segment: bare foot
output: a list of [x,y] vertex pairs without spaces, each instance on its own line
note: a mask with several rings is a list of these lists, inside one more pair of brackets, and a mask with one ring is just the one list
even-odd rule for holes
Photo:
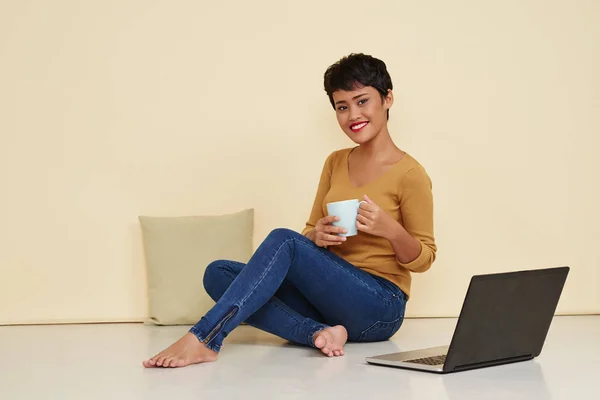
[[169,368],[170,367],[183,367],[192,364],[207,362],[216,361],[218,357],[218,353],[208,348],[200,342],[196,336],[189,332],[176,342],[152,358],[143,362],[144,367],[148,368],[159,367]]
[[343,347],[346,342],[348,337],[346,328],[342,325],[338,325],[333,327],[329,327],[317,332],[314,336],[314,340],[315,346],[321,350],[326,355],[330,357],[337,356],[343,356],[344,354]]

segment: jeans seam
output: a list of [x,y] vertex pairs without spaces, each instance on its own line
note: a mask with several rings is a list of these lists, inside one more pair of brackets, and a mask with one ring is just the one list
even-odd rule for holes
[[[350,275],[363,286],[368,289],[373,293],[374,293],[379,297],[386,303],[391,304],[391,300],[382,295],[381,293],[374,289],[361,279],[353,274],[348,274]],[[337,268],[341,270],[346,270],[343,266],[335,260],[329,258],[319,252],[320,256],[326,260],[332,262]],[[301,241],[296,241],[302,245],[311,248],[312,246],[308,244]],[[353,266],[357,269],[359,267]],[[294,238],[290,240],[295,240]]]
[[[273,306],[274,306],[286,313],[288,316],[294,319],[298,322],[301,320],[296,317],[296,316],[289,312],[289,306],[288,306],[279,299],[277,297],[273,296],[273,297],[266,302],[272,301],[271,300],[271,299],[275,299],[279,301],[277,302],[272,302]],[[221,272],[228,276],[230,278],[231,278],[235,279],[236,277],[234,274],[229,271],[222,269],[221,268]]]
[[263,281],[272,268],[274,263],[275,259],[285,244],[286,245],[289,241],[293,241],[296,239],[292,238],[293,239],[286,239],[279,247],[273,256],[272,256],[271,260],[259,278],[258,282],[256,284],[242,300],[240,300],[240,307],[244,305],[248,298],[255,292],[258,287]]
[[[289,307],[279,299],[277,299],[281,304],[276,303],[278,302],[273,302],[272,304],[279,309],[284,312],[290,317],[299,323],[302,323],[303,321],[297,318],[298,317],[289,312]],[[271,301],[271,300],[272,299],[268,300]]]
[[[290,312],[290,307],[286,305],[283,301],[275,296],[271,297],[267,302],[267,303],[271,301],[271,299],[279,300],[276,302],[272,302],[271,304],[276,307],[282,311],[286,313],[286,315],[292,318],[297,322],[301,322],[301,320],[295,315]],[[221,273],[222,272],[229,277],[235,279],[236,277],[234,274],[229,271],[221,269]]]

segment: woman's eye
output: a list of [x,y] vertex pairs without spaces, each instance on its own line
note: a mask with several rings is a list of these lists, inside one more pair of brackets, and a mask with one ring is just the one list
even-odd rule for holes
[[362,99],[357,103],[360,105],[364,104],[369,100],[367,99]]
[[345,111],[347,108],[347,106],[339,106],[338,109],[340,111]]

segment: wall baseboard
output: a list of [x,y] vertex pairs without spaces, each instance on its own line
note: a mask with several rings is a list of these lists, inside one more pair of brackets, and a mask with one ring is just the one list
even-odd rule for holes
[[65,325],[88,324],[117,324],[138,323],[142,323],[145,321],[142,319],[109,319],[87,320],[81,320],[75,319],[71,320],[67,319],[65,320],[44,320],[22,321],[0,321],[0,326],[16,326],[39,325]]
[[[45,320],[23,321],[10,321],[6,322],[0,321],[0,326],[24,326],[47,325],[71,325],[94,324],[132,324],[143,323],[145,319],[106,319],[102,320]],[[457,315],[425,316],[407,315],[404,319],[455,319],[459,317]],[[554,316],[563,317],[600,316],[600,313],[558,313]],[[179,325],[183,327],[187,325]]]

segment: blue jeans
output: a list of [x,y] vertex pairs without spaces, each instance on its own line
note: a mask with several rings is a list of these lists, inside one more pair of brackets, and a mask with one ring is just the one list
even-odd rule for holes
[[349,341],[366,342],[387,340],[398,331],[403,321],[407,297],[397,286],[385,279],[367,273],[329,251],[315,245],[311,240],[296,232],[286,229],[276,229],[270,233],[256,251],[247,264],[224,260],[215,261],[207,267],[204,278],[204,286],[208,293],[217,303],[190,331],[210,349],[219,352],[224,339],[233,329],[243,322],[298,344],[314,347],[313,334],[329,326],[342,325],[347,329]]

